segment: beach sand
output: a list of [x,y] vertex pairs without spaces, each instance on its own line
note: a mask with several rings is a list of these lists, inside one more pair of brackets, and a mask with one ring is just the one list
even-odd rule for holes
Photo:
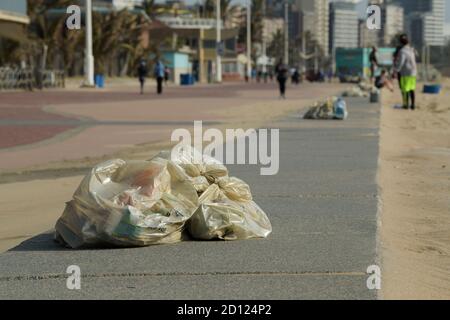
[[383,91],[381,125],[380,157],[378,178],[381,192],[380,241],[382,268],[382,288],[381,297],[385,299],[450,299],[450,102],[450,79],[443,81],[443,91],[439,96],[420,94],[421,84],[418,89],[418,110],[412,111],[392,108],[401,101],[400,92]]

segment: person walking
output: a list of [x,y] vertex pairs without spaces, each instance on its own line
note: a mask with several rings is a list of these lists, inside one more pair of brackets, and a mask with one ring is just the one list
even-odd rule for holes
[[145,60],[141,60],[139,64],[137,72],[138,72],[138,77],[140,84],[140,94],[143,94],[144,92],[144,88],[145,80],[147,76],[148,72],[147,66]]
[[396,72],[400,74],[400,84],[402,93],[403,101],[403,108],[415,110],[415,94],[417,78],[417,72],[416,53],[414,48],[410,46],[408,38],[406,34],[400,35],[400,42],[403,47],[399,50],[397,59],[394,67]]
[[275,72],[277,76],[277,80],[279,85],[280,97],[281,98],[285,99],[286,83],[288,76],[288,68],[283,62],[281,58],[275,68]]
[[162,94],[163,88],[163,84],[165,73],[165,68],[163,64],[160,60],[157,60],[156,65],[155,63],[154,75],[156,79],[157,83],[157,94]]
[[300,80],[300,75],[297,68],[295,68],[293,73],[292,74],[291,78],[291,82],[296,85],[298,85]]

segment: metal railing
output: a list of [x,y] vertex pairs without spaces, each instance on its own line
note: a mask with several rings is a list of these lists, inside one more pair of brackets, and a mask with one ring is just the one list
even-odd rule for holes
[[0,70],[0,90],[28,90],[50,88],[65,88],[65,78],[64,71],[58,70],[39,70],[16,68],[2,67]]

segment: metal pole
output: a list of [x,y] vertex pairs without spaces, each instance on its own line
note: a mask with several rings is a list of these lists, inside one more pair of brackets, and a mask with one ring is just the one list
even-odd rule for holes
[[289,9],[287,0],[284,4],[285,8],[285,14],[284,21],[285,19],[284,30],[284,62],[287,66],[289,63],[289,45],[288,20],[288,9]]
[[94,86],[94,62],[93,51],[92,46],[93,48],[92,31],[92,0],[86,0],[86,34],[85,63],[85,85],[90,86]]
[[263,60],[262,71],[264,76],[267,71],[266,68],[266,36],[267,38],[265,25],[266,7],[266,1],[264,0],[262,2],[262,27],[263,31],[262,38],[262,54]]
[[319,68],[318,63],[318,54],[317,45],[315,45],[314,50],[314,70],[317,75],[317,73]]
[[428,77],[427,62],[427,56],[426,58],[427,52],[427,46],[425,45],[423,45],[422,50],[422,76],[425,81],[428,81]]
[[250,80],[251,78],[251,71],[252,67],[251,62],[251,0],[248,0],[247,9],[247,57],[247,75]]
[[303,56],[302,61],[302,73],[305,74],[306,72],[306,57],[306,32],[303,31],[302,34],[302,52]]
[[425,80],[429,81],[430,77],[430,73],[431,59],[431,49],[430,45],[427,45],[427,61],[426,65],[427,71],[427,79]]
[[221,45],[221,17],[220,0],[216,0],[216,40],[217,44],[216,61],[216,81],[219,83],[223,82],[222,81],[222,70],[221,57],[221,53],[219,49]]

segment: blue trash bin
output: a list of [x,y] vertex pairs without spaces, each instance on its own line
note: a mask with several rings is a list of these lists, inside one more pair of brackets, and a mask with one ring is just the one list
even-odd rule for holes
[[423,93],[428,94],[439,94],[441,89],[441,86],[437,84],[433,84],[429,85],[425,84],[423,88]]
[[99,74],[95,75],[95,83],[96,87],[100,88],[104,88],[104,76]]
[[186,79],[187,74],[180,74],[180,85],[187,85],[187,77]]
[[192,75],[190,74],[180,74],[180,84],[183,85],[192,85],[194,84],[194,80]]

